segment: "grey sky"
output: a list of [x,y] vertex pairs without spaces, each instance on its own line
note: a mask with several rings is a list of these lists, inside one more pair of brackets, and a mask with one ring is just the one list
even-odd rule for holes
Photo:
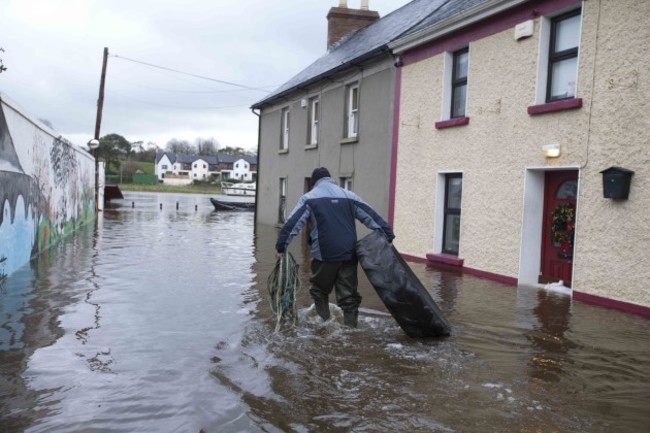
[[[35,117],[48,120],[60,134],[78,144],[85,144],[94,134],[96,107],[104,46],[109,48],[105,103],[100,135],[117,132],[132,141],[154,142],[163,148],[171,138],[192,141],[198,137],[213,137],[223,146],[255,148],[257,139],[257,118],[248,107],[265,95],[264,91],[243,89],[147,66],[126,59],[130,59],[249,87],[273,90],[326,52],[327,14],[330,7],[338,5],[338,0],[109,0],[1,0],[0,5],[0,45],[5,51],[0,56],[8,70],[0,74],[0,90]],[[370,0],[370,10],[377,10],[382,17],[405,4],[410,0]],[[361,0],[348,0],[349,7],[358,8]]]

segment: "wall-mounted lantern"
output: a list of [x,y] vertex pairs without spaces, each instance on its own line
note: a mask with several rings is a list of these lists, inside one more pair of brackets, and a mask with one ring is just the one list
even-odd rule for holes
[[603,182],[603,192],[604,198],[621,199],[627,199],[629,194],[631,178],[634,173],[634,171],[619,167],[613,166],[600,172],[602,174]]
[[560,144],[555,143],[553,144],[547,144],[542,146],[542,151],[545,157],[550,158],[555,158],[560,156]]

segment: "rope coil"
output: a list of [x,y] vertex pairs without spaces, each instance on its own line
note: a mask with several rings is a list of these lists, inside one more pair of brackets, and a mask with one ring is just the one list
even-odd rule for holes
[[276,315],[276,323],[275,332],[278,332],[284,323],[290,323],[295,326],[297,322],[297,310],[296,295],[300,287],[298,272],[299,267],[291,253],[285,252],[277,262],[273,270],[268,279],[267,285],[270,296],[270,304],[272,312]]

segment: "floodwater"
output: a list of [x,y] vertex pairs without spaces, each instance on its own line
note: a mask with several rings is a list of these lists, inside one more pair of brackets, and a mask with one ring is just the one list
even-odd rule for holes
[[252,212],[214,212],[207,196],[130,193],[104,211],[97,225],[75,234],[8,278],[0,289],[0,432],[542,432],[643,432],[650,426],[650,321],[641,317],[572,301],[567,296],[535,289],[519,289],[468,276],[428,268],[421,264],[410,264],[453,325],[452,336],[437,340],[412,340],[401,331],[365,279],[360,283],[363,300],[359,329],[343,328],[338,320],[322,324],[311,309],[307,289],[308,259],[298,238],[291,249],[301,266],[299,326],[274,333],[275,321],[268,304],[267,279],[274,265],[275,228],[262,226],[254,230]]

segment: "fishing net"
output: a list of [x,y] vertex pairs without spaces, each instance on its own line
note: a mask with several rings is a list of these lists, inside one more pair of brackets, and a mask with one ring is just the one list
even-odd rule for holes
[[288,323],[295,325],[297,322],[297,316],[296,295],[300,287],[298,272],[299,267],[291,253],[285,252],[277,262],[271,274],[268,279],[268,289],[270,296],[270,302],[271,308],[276,317],[276,325],[275,332],[279,331],[283,324]]

